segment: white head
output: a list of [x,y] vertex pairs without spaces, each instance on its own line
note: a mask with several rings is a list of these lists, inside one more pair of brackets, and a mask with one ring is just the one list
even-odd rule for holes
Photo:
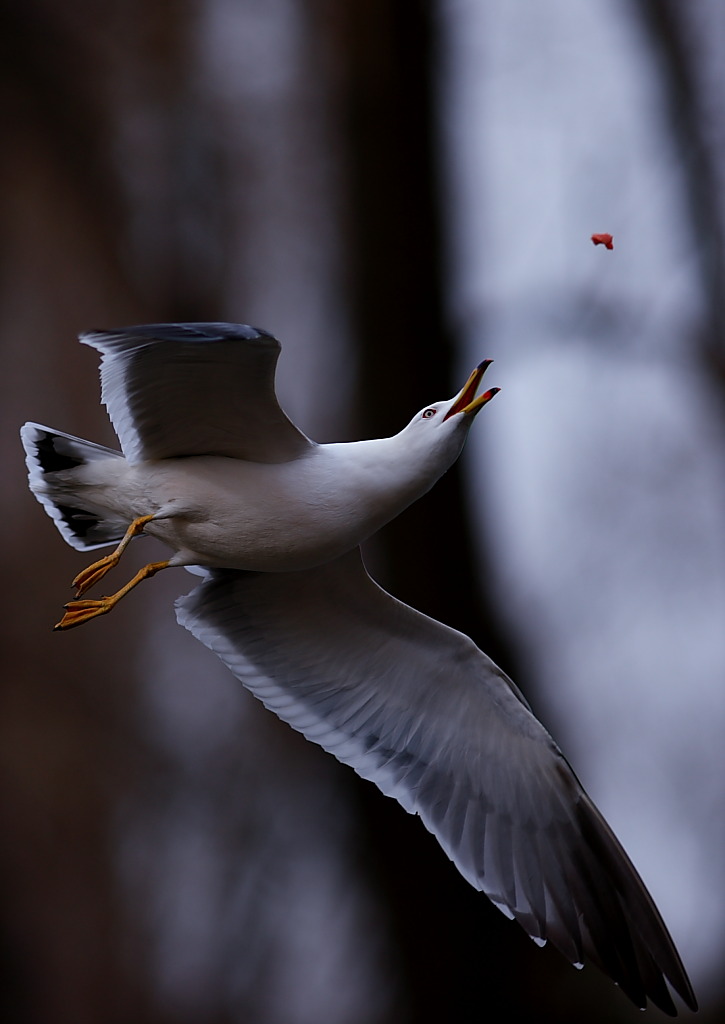
[[330,448],[343,448],[348,459],[348,480],[351,466],[357,466],[360,471],[356,476],[363,481],[358,501],[359,507],[374,510],[370,533],[379,528],[428,491],[456,460],[462,449],[469,430],[477,414],[501,389],[493,388],[477,397],[476,392],[483,376],[492,360],[484,360],[472,373],[461,391],[452,399],[432,404],[422,408],[401,431],[391,437],[326,446]]
[[476,392],[485,372],[493,360],[487,359],[480,363],[471,374],[463,388],[454,398],[427,406],[417,413],[401,433],[409,443],[432,449],[448,449],[453,452],[451,462],[455,460],[463,445],[468,432],[477,413],[499,392],[500,388],[492,388],[477,397]]
[[482,361],[472,372],[463,388],[454,398],[427,406],[420,410],[400,433],[392,440],[404,450],[404,463],[400,458],[400,448],[397,466],[402,476],[416,481],[418,496],[430,488],[457,459],[462,449],[471,426],[477,414],[498,392],[500,388],[492,388],[477,397],[476,392],[486,370],[493,360]]

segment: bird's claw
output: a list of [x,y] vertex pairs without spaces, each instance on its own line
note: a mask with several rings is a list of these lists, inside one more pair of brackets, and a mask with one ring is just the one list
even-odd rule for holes
[[102,598],[98,600],[74,600],[64,605],[65,613],[60,621],[53,627],[54,631],[64,631],[80,625],[93,618],[106,613],[113,607],[114,602],[106,598]]
[[115,550],[111,553],[88,566],[75,577],[72,584],[76,589],[76,598],[80,597],[105,576],[108,571],[117,565],[125,549],[133,538],[143,533],[145,526],[155,518],[154,514],[138,517],[132,521],[122,539]]
[[111,568],[112,568],[118,563],[119,559],[114,553],[103,558],[82,570],[73,580],[72,586],[76,588],[76,598],[80,597],[103,578]]

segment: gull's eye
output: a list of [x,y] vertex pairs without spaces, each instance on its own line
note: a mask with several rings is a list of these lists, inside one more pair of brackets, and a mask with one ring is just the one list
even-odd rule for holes
[[422,414],[422,418],[430,418],[436,415],[437,410],[433,408],[429,408],[424,410]]

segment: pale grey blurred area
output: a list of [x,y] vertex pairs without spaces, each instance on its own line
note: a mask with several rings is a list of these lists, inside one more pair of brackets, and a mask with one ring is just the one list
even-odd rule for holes
[[[536,682],[537,706],[649,884],[702,994],[721,990],[725,938],[725,523],[725,430],[722,383],[714,378],[704,343],[710,313],[703,250],[721,244],[715,222],[705,237],[693,227],[687,196],[688,153],[679,151],[668,120],[662,70],[631,4],[491,0],[486,5],[463,1],[441,4],[441,29],[445,36],[440,113],[444,144],[451,314],[460,330],[466,360],[493,356],[502,393],[485,429],[471,439],[467,468],[471,497],[488,521],[497,600],[519,642],[529,675]],[[693,4],[691,18],[715,162],[721,174],[725,165],[722,113],[724,12],[717,4]],[[592,244],[590,234],[607,231],[615,237],[613,252]]]

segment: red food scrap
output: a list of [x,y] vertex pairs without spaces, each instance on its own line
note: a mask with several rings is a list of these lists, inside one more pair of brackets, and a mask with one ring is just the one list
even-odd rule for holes
[[591,239],[594,245],[604,245],[607,249],[612,250],[614,248],[612,235],[608,233],[595,233],[591,235]]

